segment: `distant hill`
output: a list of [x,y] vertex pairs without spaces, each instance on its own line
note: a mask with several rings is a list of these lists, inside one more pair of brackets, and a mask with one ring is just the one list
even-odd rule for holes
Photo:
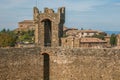
[[110,35],[113,34],[120,34],[120,31],[105,31],[106,33]]

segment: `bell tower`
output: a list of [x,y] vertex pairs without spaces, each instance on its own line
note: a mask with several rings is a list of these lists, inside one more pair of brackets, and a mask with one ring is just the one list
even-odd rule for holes
[[34,7],[34,12],[33,10],[34,16],[33,14],[34,19],[35,31],[35,41],[36,45],[43,47],[43,46],[45,47],[49,46],[47,47],[57,47],[61,45],[61,38],[63,35],[63,27],[65,20],[65,7],[62,7],[58,9],[57,13],[55,13],[53,9],[46,8],[45,7],[44,12],[39,11],[37,7]]

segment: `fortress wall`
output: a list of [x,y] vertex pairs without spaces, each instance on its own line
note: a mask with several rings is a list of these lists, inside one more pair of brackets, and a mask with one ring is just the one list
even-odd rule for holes
[[[50,80],[82,80],[120,80],[120,50],[116,49],[54,49],[55,53],[52,53],[55,55],[50,56]],[[49,53],[49,49],[47,49],[48,51]]]
[[23,48],[25,49],[20,48],[16,49],[18,48],[13,48],[9,49],[0,49],[0,80],[42,80],[43,76],[43,56],[40,56],[40,49],[38,48],[31,49],[29,48]]
[[[120,50],[118,49],[81,49],[77,48],[72,49],[54,48],[26,48],[22,49],[22,48],[17,49],[11,48],[13,49],[0,49],[0,80],[42,80],[46,80],[46,78],[44,77],[50,77],[47,80],[120,80]],[[49,59],[44,59],[43,53],[47,53],[49,55]],[[49,65],[47,65],[44,63],[48,60],[50,61]],[[43,66],[45,65],[49,67],[47,67]],[[48,74],[44,73],[47,72],[48,72]],[[46,74],[47,76],[44,75]]]

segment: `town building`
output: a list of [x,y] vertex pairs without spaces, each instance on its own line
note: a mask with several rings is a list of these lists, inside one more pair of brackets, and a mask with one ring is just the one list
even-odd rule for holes
[[17,27],[16,31],[22,31],[35,30],[35,26],[34,25],[33,20],[23,20],[25,21],[18,22],[18,29]]
[[61,42],[62,46],[61,44],[62,47],[73,48],[73,47],[76,48],[74,47],[78,48],[76,47],[89,48],[102,48],[106,47],[107,43],[107,42],[98,38],[89,38],[83,37],[85,38],[79,38],[72,36],[67,36],[69,37],[61,38],[62,44]]
[[80,30],[72,28],[67,30],[66,29],[65,34],[68,36],[76,36],[80,38],[83,37],[91,37],[95,35],[103,34],[107,34],[105,32],[94,30]]
[[112,36],[106,35],[108,36],[104,36],[104,39],[107,43],[106,47],[111,47],[110,42],[110,37]]
[[118,34],[117,37],[117,46],[119,46],[120,48],[120,34]]

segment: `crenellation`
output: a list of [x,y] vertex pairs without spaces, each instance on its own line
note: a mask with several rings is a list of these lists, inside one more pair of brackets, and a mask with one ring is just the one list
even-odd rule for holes
[[61,14],[65,14],[65,7],[62,7],[58,8],[58,13]]
[[52,13],[50,14],[54,13],[54,10],[53,9],[45,8],[44,9],[44,13],[50,13],[48,14]]

